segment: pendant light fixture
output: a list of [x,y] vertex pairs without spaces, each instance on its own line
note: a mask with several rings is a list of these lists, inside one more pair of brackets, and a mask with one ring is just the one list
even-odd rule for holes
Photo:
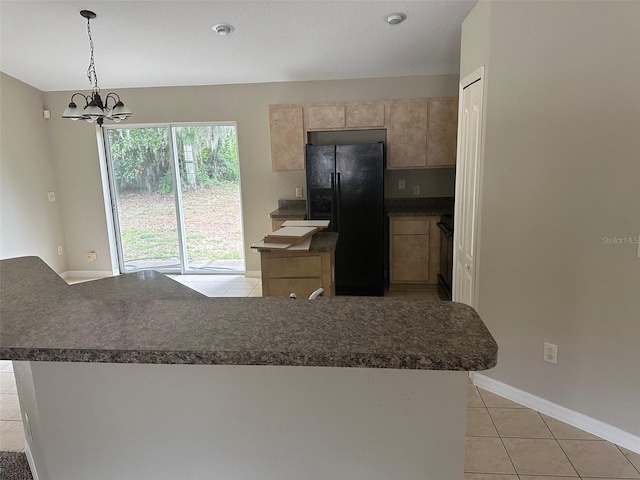
[[[90,95],[85,95],[79,92],[72,94],[70,103],[63,113],[62,118],[68,118],[74,120],[84,120],[90,123],[95,122],[101,126],[105,118],[118,122],[130,118],[133,114],[124,104],[116,93],[112,92],[108,93],[103,101],[100,95],[94,59],[94,47],[90,27],[90,20],[96,18],[96,14],[92,11],[82,10],[79,15],[87,19],[87,28],[90,50],[90,62],[87,72],[87,76],[92,87],[92,91]],[[81,96],[86,103],[82,109],[78,107],[74,101],[75,96]],[[113,104],[109,107],[110,99]]]

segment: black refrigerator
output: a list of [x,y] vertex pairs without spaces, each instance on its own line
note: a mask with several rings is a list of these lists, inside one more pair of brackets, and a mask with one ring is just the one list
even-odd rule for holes
[[330,219],[329,229],[339,233],[335,257],[335,286],[337,295],[384,295],[385,237],[384,192],[384,142],[366,144],[344,145],[306,145],[305,161],[307,196],[307,220]]

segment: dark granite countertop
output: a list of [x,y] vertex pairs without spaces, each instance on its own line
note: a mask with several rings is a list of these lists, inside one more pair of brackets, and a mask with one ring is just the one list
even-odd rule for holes
[[[16,360],[46,361],[181,364],[267,365],[356,367],[440,370],[483,370],[495,366],[497,358],[497,345],[476,312],[464,304],[408,299],[369,297],[336,297],[313,301],[281,298],[199,298],[177,285],[173,293],[167,292],[170,284],[157,273],[144,273],[103,279],[93,285],[69,286],[37,256],[0,260],[0,358]],[[149,294],[159,287],[171,296]]]
[[278,199],[278,208],[270,213],[268,217],[278,219],[294,217],[306,217],[306,200],[302,199]]
[[[439,216],[446,213],[453,213],[454,209],[454,201],[453,197],[426,197],[416,198],[405,197],[401,198],[385,198],[385,210],[388,216]],[[306,214],[306,201],[298,199],[282,199],[278,201],[278,208],[269,214],[270,218],[284,219],[294,217],[304,217]]]
[[158,272],[151,270],[138,272],[79,283],[70,286],[73,291],[88,299],[117,300],[124,298],[133,301],[146,301],[150,299],[163,299],[178,298],[182,299],[197,298],[207,298],[206,296]]
[[396,216],[439,216],[443,214],[449,214],[454,212],[454,199],[451,197],[428,197],[426,198],[389,198],[385,199],[385,208],[386,212],[389,217]]

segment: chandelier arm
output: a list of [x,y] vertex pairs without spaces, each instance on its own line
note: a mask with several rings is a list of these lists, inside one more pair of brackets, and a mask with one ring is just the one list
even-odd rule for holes
[[121,102],[120,98],[118,94],[114,92],[111,92],[107,94],[105,98],[104,103],[105,108],[108,108],[108,100],[111,98],[113,101],[113,106],[115,107],[118,102]]
[[77,94],[78,95],[82,96],[85,101],[85,108],[89,103],[89,97],[80,92],[77,92],[71,95],[70,103],[76,103],[74,102],[74,98]]

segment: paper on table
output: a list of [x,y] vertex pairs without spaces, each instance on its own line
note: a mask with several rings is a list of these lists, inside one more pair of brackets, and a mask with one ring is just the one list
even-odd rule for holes
[[294,244],[298,243],[322,229],[319,227],[295,227],[287,226],[271,233],[264,237],[264,241],[268,243],[274,243],[272,242]]
[[292,245],[289,243],[269,243],[262,241],[258,242],[256,242],[251,245],[251,248],[258,249],[274,249],[283,250],[288,248]]
[[307,251],[307,253],[310,249],[310,245],[312,240],[312,237],[308,237],[308,238],[297,244],[289,246],[286,250],[287,251]]
[[288,226],[293,227],[314,227],[327,228],[330,222],[329,220],[287,220],[281,225],[284,227]]

